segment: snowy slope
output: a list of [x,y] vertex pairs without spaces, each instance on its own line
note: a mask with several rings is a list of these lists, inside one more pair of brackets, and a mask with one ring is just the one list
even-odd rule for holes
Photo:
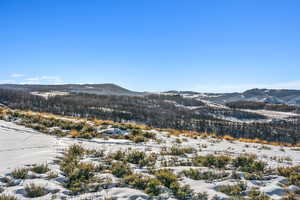
[[[57,156],[61,156],[62,150],[75,143],[79,144],[88,149],[102,150],[107,154],[120,150],[132,149],[150,153],[151,152],[159,153],[164,148],[171,147],[175,144],[184,147],[192,147],[197,149],[197,154],[202,155],[214,154],[219,155],[229,155],[234,157],[245,153],[256,154],[259,160],[266,161],[269,167],[288,166],[300,165],[300,153],[289,147],[284,147],[222,140],[208,137],[206,138],[190,138],[182,136],[171,136],[164,132],[152,130],[157,135],[157,139],[162,142],[152,140],[146,143],[142,143],[136,144],[131,141],[123,139],[75,139],[68,137],[58,138],[54,136],[49,136],[10,122],[0,121],[0,178],[14,169],[23,167],[31,164],[48,163],[52,171],[59,173],[58,166],[53,162]],[[21,181],[17,186],[5,188],[5,193],[14,195],[21,199],[27,199],[23,187],[29,183],[34,183],[42,185],[50,189],[58,190],[59,192],[54,195],[58,199],[65,198],[69,199],[98,198],[107,198],[114,197],[118,199],[148,199],[148,195],[141,191],[134,189],[125,187],[117,188],[114,187],[94,193],[88,193],[75,197],[68,197],[66,189],[62,187],[61,183],[62,177],[49,181],[42,176],[38,178]],[[209,183],[202,180],[194,180],[184,177],[180,182],[190,185],[193,190],[197,192],[208,192],[210,199],[216,194],[221,198],[227,199],[226,195],[220,192],[216,191],[216,187],[220,185],[237,183],[235,180],[231,180],[217,181]],[[275,177],[270,180],[266,180],[262,186],[259,182],[251,181],[246,181],[249,186],[260,187],[260,190],[268,194],[274,199],[281,199],[284,190],[277,185],[286,179],[282,177]],[[191,168],[189,167],[177,166],[179,167],[170,167],[179,173],[183,170]],[[54,198],[50,192],[49,194],[38,199],[47,199]],[[181,143],[177,144],[177,139],[181,139]],[[202,168],[206,170],[215,170],[213,169]],[[280,159],[280,162],[274,158]],[[169,200],[174,198],[168,197]]]

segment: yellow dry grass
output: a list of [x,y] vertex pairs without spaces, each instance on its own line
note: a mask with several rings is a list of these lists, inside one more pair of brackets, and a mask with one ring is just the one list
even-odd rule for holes
[[[170,135],[179,136],[181,135],[194,138],[199,136],[201,138],[205,138],[209,137],[213,138],[222,139],[229,141],[238,141],[246,143],[251,143],[266,144],[275,146],[298,147],[300,147],[300,143],[294,144],[285,143],[277,142],[271,142],[264,140],[259,139],[257,138],[253,139],[245,138],[235,138],[231,136],[227,135],[221,136],[217,136],[216,134],[210,133],[201,133],[196,131],[180,130],[173,129],[167,128],[155,128],[155,130],[168,132]],[[0,113],[3,115],[10,112],[17,112],[25,115],[32,116],[37,116],[40,118],[48,118],[63,119],[61,118],[87,122],[88,121],[93,122],[96,126],[103,125],[109,125],[124,126],[132,128],[147,130],[150,130],[154,128],[144,125],[132,123],[120,123],[109,120],[90,119],[84,118],[75,117],[67,116],[62,116],[49,113],[34,112],[29,110],[27,111],[17,110],[13,110],[8,108],[0,107]],[[72,130],[70,133],[72,137],[74,137],[78,136],[78,130],[76,133],[76,130]]]
[[73,129],[70,131],[70,133],[71,137],[75,138],[78,137],[79,133],[77,130]]

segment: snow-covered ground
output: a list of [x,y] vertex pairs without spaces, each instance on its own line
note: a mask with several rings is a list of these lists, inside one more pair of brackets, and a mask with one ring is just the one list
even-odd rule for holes
[[10,171],[15,168],[25,166],[23,165],[39,162],[46,162],[53,159],[60,145],[60,141],[55,137],[49,136],[38,132],[31,129],[16,125],[10,122],[0,121],[0,174]]
[[300,116],[300,115],[295,113],[289,112],[283,112],[267,110],[255,110],[245,109],[241,109],[241,110],[254,113],[260,114],[266,116],[270,118],[277,119],[286,119],[290,117],[293,117]]
[[[192,147],[196,149],[198,155],[208,155],[208,154],[237,156],[245,153],[257,155],[259,160],[265,161],[269,167],[275,168],[279,166],[294,166],[300,164],[300,153],[293,148],[240,142],[236,141],[229,141],[212,138],[190,138],[182,136],[171,136],[164,132],[152,130],[157,136],[157,140],[152,140],[146,143],[140,143],[136,144],[131,141],[123,139],[76,139],[69,137],[58,137],[46,135],[33,130],[10,122],[0,121],[0,178],[7,175],[10,172],[15,169],[34,164],[48,163],[52,171],[59,173],[58,166],[53,162],[57,157],[62,155],[62,151],[72,144],[79,144],[85,148],[89,149],[102,150],[108,154],[120,150],[132,149],[147,152],[152,152],[159,153],[164,147],[168,148],[177,145],[183,147]],[[148,195],[141,191],[126,187],[106,189],[95,193],[89,193],[74,197],[68,197],[66,189],[62,187],[61,182],[62,177],[49,181],[42,176],[39,178],[22,180],[15,186],[6,188],[4,192],[8,194],[12,194],[16,196],[20,199],[28,199],[24,192],[24,186],[30,183],[34,183],[43,185],[49,189],[60,191],[54,195],[50,194],[37,199],[45,199],[66,197],[67,199],[102,198],[116,197],[118,199],[147,199]],[[210,198],[217,194],[220,198],[227,198],[226,194],[216,191],[216,187],[220,185],[236,183],[232,180],[228,180],[209,183],[202,180],[194,180],[184,177],[180,182],[190,185],[193,190],[197,192],[207,192]],[[283,177],[277,177],[264,181],[247,181],[247,185],[258,187],[273,199],[281,199],[284,192],[283,188],[278,185],[285,180]],[[172,167],[177,173],[191,167]],[[177,142],[180,138],[180,144]]]
[[62,96],[70,94],[67,92],[55,91],[51,91],[53,92],[31,92],[31,94],[38,96],[39,96],[43,97],[47,99],[47,98],[57,96]]

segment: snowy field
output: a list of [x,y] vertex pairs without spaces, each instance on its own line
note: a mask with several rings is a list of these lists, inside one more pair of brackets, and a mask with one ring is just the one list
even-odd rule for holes
[[11,170],[18,167],[38,162],[47,162],[48,160],[52,160],[60,146],[60,142],[57,138],[40,133],[31,129],[16,125],[10,122],[0,121],[0,173],[6,173]]
[[[61,186],[64,178],[60,173],[58,165],[54,162],[57,157],[62,156],[62,152],[69,146],[73,144],[78,144],[87,149],[92,149],[105,152],[107,156],[119,150],[136,150],[148,153],[160,153],[163,148],[170,148],[176,144],[182,147],[191,147],[197,150],[196,154],[201,155],[227,155],[235,157],[241,154],[253,154],[257,155],[258,159],[267,163],[268,167],[275,168],[281,166],[295,166],[300,164],[300,153],[293,148],[240,142],[236,141],[229,141],[212,138],[189,138],[182,136],[171,136],[164,132],[152,130],[157,136],[156,140],[151,140],[145,143],[140,143],[136,144],[129,140],[121,139],[76,139],[69,137],[59,137],[46,135],[33,130],[10,122],[0,121],[0,178],[9,176],[11,171],[23,167],[28,167],[34,164],[48,163],[50,170],[59,174],[57,179],[48,180],[42,175],[35,175],[35,179],[15,180],[17,182],[15,186],[7,187],[0,183],[5,189],[4,193],[13,195],[20,199],[29,199],[24,192],[24,187],[30,183],[40,184],[46,187],[50,191],[56,191],[35,199],[103,199],[113,197],[117,199],[147,199],[150,197],[142,191],[127,187],[113,187],[92,193],[87,193],[75,196],[68,196],[68,190]],[[227,195],[216,190],[217,186],[228,184],[235,184],[236,180],[229,179],[210,182],[202,180],[193,180],[184,176],[180,182],[188,185],[196,192],[207,192],[210,200],[216,195],[221,199],[227,199]],[[291,188],[283,188],[280,184],[286,181],[286,177],[274,176],[264,181],[251,181],[245,180],[248,186],[258,188],[273,199],[281,199],[287,189],[294,190],[296,186]],[[192,167],[186,166],[168,167],[179,173]],[[101,174],[109,177],[118,182],[120,180],[111,174]],[[176,199],[176,198],[166,195],[164,199]],[[197,169],[214,170],[209,168],[197,167]],[[136,168],[135,171],[139,172],[144,170]],[[87,161],[91,161],[91,158],[86,158]],[[181,144],[177,144],[179,139]]]

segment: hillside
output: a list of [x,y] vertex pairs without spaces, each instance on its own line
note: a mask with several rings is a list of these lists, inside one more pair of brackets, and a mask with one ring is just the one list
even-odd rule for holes
[[[191,91],[179,91],[173,90],[165,92],[159,93],[166,95],[180,95],[187,98],[192,98],[204,101],[207,101],[220,104],[224,104],[232,102],[240,101],[244,101],[261,102],[273,104],[288,104],[295,105],[300,104],[300,90],[296,90],[264,89],[253,89],[240,93],[236,92],[232,93],[202,93]],[[72,93],[80,93],[102,95],[135,96],[141,96],[155,94],[150,92],[138,92],[129,90],[114,84],[76,84],[54,85],[31,85],[9,84],[0,84],[0,89],[15,89],[32,92],[35,94],[42,94],[46,93],[55,95],[57,92]]]
[[263,102],[267,103],[278,104],[300,104],[300,90],[290,90],[270,89],[252,89],[246,91],[242,93],[234,92],[236,93],[200,93],[185,91],[179,92],[181,91],[169,91],[164,93],[167,94],[177,94],[192,98],[196,98],[200,100],[205,100],[210,101],[216,103],[225,104],[230,102],[243,101]]
[[55,199],[72,199],[76,200],[87,199],[110,199],[125,200],[132,199],[149,200],[179,200],[248,199],[252,200],[261,199],[267,200],[298,199],[300,190],[299,166],[300,160],[299,148],[295,147],[255,143],[260,141],[250,140],[239,140],[229,137],[218,137],[211,135],[171,130],[162,130],[134,124],[118,123],[109,121],[91,120],[42,113],[25,112],[3,109],[0,113],[0,180],[0,197],[8,197],[20,199],[30,199],[34,198],[42,200]]
[[72,116],[94,118],[119,122],[134,122],[158,128],[170,128],[182,130],[189,130],[220,135],[230,135],[233,137],[241,138],[240,137],[253,139],[257,138],[269,141],[291,143],[298,143],[300,139],[300,117],[299,110],[293,107],[288,109],[280,105],[275,107],[268,105],[262,107],[258,110],[252,110],[248,108],[248,104],[223,105],[196,98],[190,98],[183,95],[149,94],[141,96],[115,95],[101,95],[81,93],[60,93],[60,95],[48,95],[46,98],[40,94],[33,93],[32,91],[15,89],[0,89],[0,103],[10,108],[15,109],[28,110]]
[[114,84],[77,84],[55,85],[25,85],[5,84],[0,84],[0,88],[5,89],[14,89],[32,92],[38,93],[40,94],[53,92],[52,93],[58,92],[75,93],[85,93],[89,94],[106,95],[117,95],[134,96],[138,96],[143,95],[143,93],[131,91]]

